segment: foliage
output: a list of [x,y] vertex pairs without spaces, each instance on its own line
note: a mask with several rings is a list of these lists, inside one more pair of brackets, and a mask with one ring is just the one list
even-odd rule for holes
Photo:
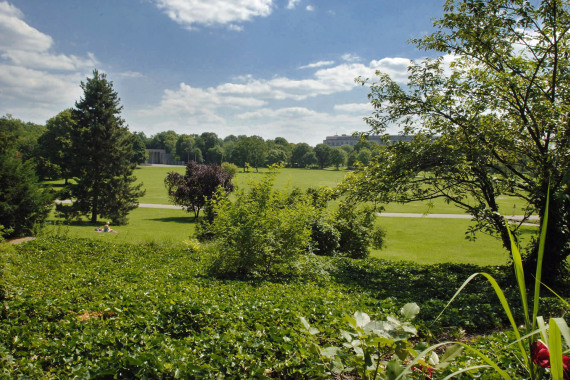
[[[401,305],[416,300],[421,309],[414,321],[422,340],[429,325],[459,285],[474,271],[486,270],[499,281],[509,302],[516,298],[512,282],[503,268],[481,268],[465,265],[434,265],[422,266],[409,263],[305,256],[330,265],[329,279],[321,278],[319,270],[307,281],[237,281],[219,280],[205,275],[209,260],[207,247],[193,243],[179,247],[157,244],[137,245],[51,237],[39,239],[13,247],[13,251],[2,256],[5,267],[3,282],[6,292],[0,313],[0,377],[55,378],[86,377],[194,378],[213,379],[223,377],[229,379],[260,378],[330,378],[330,368],[323,366],[323,358],[313,349],[316,338],[320,346],[343,346],[342,330],[351,331],[344,319],[352,310],[367,310],[371,320],[387,320],[389,315],[397,315]],[[486,284],[474,279],[455,300],[453,304],[432,328],[434,333],[462,328],[470,334],[499,328],[507,322],[497,299],[486,290]],[[478,341],[477,348],[491,355],[508,340],[503,332]],[[304,316],[309,324],[321,331],[316,337],[299,330],[299,315]],[[544,313],[558,313],[560,306],[555,299],[543,299]],[[499,357],[515,378],[519,363],[509,357]],[[469,358],[462,357],[456,361],[467,365]],[[452,373],[457,367],[451,366],[445,373]]]
[[41,158],[38,170],[42,176],[54,178],[63,178],[66,180],[71,177],[71,165],[73,160],[71,135],[76,122],[74,118],[72,109],[68,109],[61,112],[57,115],[46,122],[46,130],[38,139],[38,151]]
[[233,176],[218,165],[213,165],[199,164],[191,160],[186,167],[186,173],[184,176],[176,172],[169,172],[164,181],[170,201],[174,204],[184,207],[188,212],[193,211],[195,218],[198,218],[200,211],[213,196],[219,186],[226,194],[234,190],[234,186],[231,181]]
[[41,224],[47,217],[52,207],[53,198],[48,189],[41,187],[35,173],[35,167],[31,160],[24,161],[20,152],[16,150],[17,142],[16,131],[6,127],[3,122],[0,126],[0,224],[3,228],[0,232],[2,236],[9,237],[20,236],[31,233],[36,224]]
[[[404,202],[444,198],[471,214],[477,223],[476,231],[498,234],[507,250],[510,246],[506,225],[498,213],[498,198],[505,195],[517,197],[529,204],[524,216],[537,212],[542,215],[549,183],[553,194],[553,205],[544,260],[545,279],[551,281],[564,270],[570,250],[570,232],[566,217],[570,204],[560,196],[570,163],[570,134],[567,119],[570,109],[569,75],[570,23],[569,3],[565,0],[544,0],[533,2],[506,0],[491,1],[447,0],[443,17],[435,22],[437,31],[413,42],[421,49],[438,52],[446,56],[412,64],[408,69],[408,82],[404,88],[387,75],[378,73],[378,82],[371,84],[369,97],[376,111],[366,120],[375,133],[381,134],[391,125],[401,125],[403,134],[416,134],[412,142],[390,144],[365,171],[355,174],[348,185],[354,197],[385,202]],[[535,243],[527,260],[527,271],[534,272],[538,250]]]
[[[415,378],[431,378],[435,371],[447,367],[451,361],[461,353],[461,349],[455,346],[450,347],[442,357],[441,361],[435,351],[425,352],[418,352],[424,350],[426,345],[422,342],[414,344],[408,339],[417,337],[418,330],[411,322],[421,310],[416,303],[409,303],[400,309],[400,317],[390,316],[384,321],[373,321],[368,314],[358,311],[352,316],[345,315],[343,319],[349,326],[349,330],[341,330],[341,334],[344,340],[342,346],[330,346],[323,349],[318,344],[314,343],[316,350],[325,361],[330,363],[332,373],[342,376],[346,373],[356,372],[363,379],[375,379],[379,378],[393,380],[412,375]],[[305,331],[313,336],[319,333],[318,329],[311,327],[305,318],[301,317],[301,322]],[[413,365],[408,363],[413,361]]]
[[338,210],[336,214],[335,223],[335,228],[339,231],[340,237],[340,242],[339,250],[341,255],[353,258],[364,258],[368,257],[370,244],[371,246],[374,231],[375,213],[371,207],[366,206],[359,208],[354,204],[349,202],[340,202]]
[[330,154],[331,164],[334,165],[337,170],[339,170],[340,166],[342,166],[346,165],[347,161],[348,155],[341,147],[336,147],[334,148],[333,148]]
[[332,156],[332,148],[326,144],[322,143],[317,145],[314,149],[314,152],[316,156],[318,163],[319,167],[322,169],[330,165],[330,164],[332,160],[331,154]]
[[146,148],[144,133],[133,133],[132,141],[133,145],[133,154],[131,158],[131,162],[137,164],[143,164],[148,158],[148,152]]
[[236,175],[238,171],[238,167],[234,164],[232,164],[227,162],[223,162],[221,165],[222,169],[232,176],[232,177]]
[[[522,305],[522,316],[525,323],[519,327],[503,291],[492,276],[485,272],[472,274],[458,290],[449,303],[448,306],[470,281],[479,274],[488,280],[500,301],[509,320],[514,335],[516,339],[512,344],[519,348],[518,359],[530,379],[538,379],[544,377],[544,368],[551,368],[552,379],[570,379],[570,358],[562,355],[562,349],[561,334],[566,338],[566,346],[570,346],[570,330],[564,318],[551,318],[547,327],[543,317],[538,315],[539,311],[539,303],[542,274],[542,263],[546,241],[547,225],[549,217],[549,194],[547,194],[547,200],[540,237],[534,288],[534,300],[531,315],[528,301],[525,277],[523,268],[522,257],[509,229],[508,231],[511,243],[514,271]],[[511,379],[509,375],[494,362],[485,355],[469,346],[463,345],[468,349],[472,351],[487,363],[486,367],[492,367],[504,379]],[[457,373],[467,371],[471,368],[462,368]],[[542,335],[543,341],[537,340],[536,335]],[[566,301],[560,298],[569,308],[570,306]],[[552,354],[548,353],[550,348]]]
[[297,168],[303,168],[312,164],[316,163],[316,157],[314,154],[314,149],[306,143],[300,143],[295,145],[295,146],[292,150],[291,162],[291,166]]
[[242,277],[257,276],[271,276],[289,274],[291,266],[306,249],[310,241],[310,223],[313,210],[306,196],[275,190],[273,186],[274,176],[268,173],[259,183],[253,184],[248,191],[237,191],[235,202],[231,202],[220,190],[212,199],[213,220],[205,225],[204,229],[210,233],[216,243],[217,256],[212,266],[213,271],[218,274]]
[[113,89],[113,83],[106,79],[106,75],[94,70],[93,77],[80,84],[85,94],[75,105],[71,135],[71,153],[68,157],[70,173],[74,180],[67,183],[64,192],[60,195],[64,199],[71,198],[74,202],[70,205],[57,205],[58,211],[70,217],[91,214],[91,222],[96,223],[99,217],[110,219],[116,224],[127,224],[127,214],[138,206],[137,199],[143,195],[142,184],[134,185],[135,178],[132,174],[136,166],[132,161],[133,155],[133,137],[119,115],[122,109],[118,95]]

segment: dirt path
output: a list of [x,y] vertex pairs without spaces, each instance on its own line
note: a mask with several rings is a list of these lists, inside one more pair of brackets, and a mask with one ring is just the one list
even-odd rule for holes
[[20,244],[29,241],[37,239],[34,237],[22,237],[24,238],[20,238],[9,240],[6,242],[9,244]]

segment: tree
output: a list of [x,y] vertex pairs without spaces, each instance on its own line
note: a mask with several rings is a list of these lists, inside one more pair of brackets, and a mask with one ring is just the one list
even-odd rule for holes
[[23,161],[21,153],[16,150],[17,142],[17,131],[9,129],[6,123],[0,122],[0,228],[0,234],[6,237],[16,237],[31,233],[35,224],[42,223],[48,215],[52,207],[53,198],[47,189],[41,187],[35,174],[35,168],[31,160]]
[[344,166],[346,164],[348,155],[347,154],[341,147],[337,147],[333,148],[330,155],[331,162],[332,166],[333,164],[338,171],[340,167],[340,166]]
[[186,167],[186,173],[184,176],[176,172],[169,172],[164,181],[170,201],[176,205],[180,205],[189,212],[193,210],[195,218],[198,218],[200,211],[212,197],[219,186],[227,193],[233,191],[234,187],[231,181],[233,176],[218,165],[213,165],[199,164],[191,160]]
[[42,173],[47,174],[57,172],[58,177],[60,176],[67,182],[71,175],[71,166],[72,162],[71,147],[71,136],[75,122],[72,109],[66,109],[46,122],[46,131],[38,138],[38,146],[39,154],[43,161],[40,166]]
[[146,148],[145,136],[143,132],[138,133],[134,133],[132,138],[133,142],[133,155],[130,161],[135,164],[141,164],[145,163],[148,158],[148,152]]
[[331,158],[331,154],[332,148],[329,146],[325,144],[322,143],[317,145],[316,146],[314,150],[320,168],[323,169],[330,164]]
[[74,201],[72,205],[57,205],[60,211],[72,217],[91,214],[91,222],[96,224],[98,217],[111,219],[115,224],[126,224],[128,212],[139,206],[137,200],[145,191],[141,190],[142,184],[132,185],[136,179],[132,174],[137,164],[132,162],[133,154],[133,137],[119,115],[122,109],[118,95],[113,89],[113,84],[106,79],[106,75],[94,70],[92,78],[88,78],[86,82],[80,82],[84,92],[83,97],[76,103],[73,112],[75,122],[71,136],[71,149],[73,157],[71,161],[71,174],[75,180],[68,183],[64,194],[70,196]]
[[164,149],[167,154],[176,154],[176,144],[179,137],[177,133],[172,130],[161,132],[153,136],[150,142],[150,149]]
[[[307,166],[304,159],[308,153],[313,153],[313,148],[305,143],[296,144],[292,151],[292,155],[291,159],[292,167],[303,167]],[[316,156],[315,159],[316,161]]]
[[[570,25],[569,2],[565,0],[545,0],[533,2],[509,0],[447,0],[443,17],[435,22],[436,32],[414,41],[419,48],[449,55],[412,64],[408,69],[409,74],[407,86],[402,87],[384,74],[378,72],[378,82],[371,85],[369,97],[376,111],[367,120],[374,133],[384,133],[389,125],[401,125],[403,134],[417,134],[412,142],[392,144],[379,152],[379,157],[363,172],[355,174],[348,186],[356,197],[386,202],[393,201],[403,202],[443,198],[470,213],[477,223],[471,232],[482,231],[498,235],[506,248],[510,248],[506,225],[498,206],[497,198],[505,195],[517,197],[528,203],[524,220],[532,213],[544,214],[548,190],[551,194],[543,277],[550,280],[566,266],[566,259],[570,253],[570,235],[568,219],[569,200],[564,195],[564,178],[570,166],[570,74],[569,68],[570,46]],[[529,246],[526,269],[533,270],[537,255],[537,244]]]
[[192,160],[196,161],[191,155],[191,154],[195,148],[195,143],[194,139],[191,135],[183,134],[179,136],[179,137],[176,143],[176,155],[183,161],[188,162]]

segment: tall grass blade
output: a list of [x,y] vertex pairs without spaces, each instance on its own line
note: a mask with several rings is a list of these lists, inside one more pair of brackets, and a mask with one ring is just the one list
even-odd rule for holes
[[451,344],[455,344],[464,347],[464,348],[473,352],[483,360],[487,365],[480,366],[468,368],[473,369],[488,367],[492,368],[504,379],[510,380],[511,378],[508,373],[503,370],[495,363],[484,354],[480,351],[464,343],[448,341],[435,344],[427,348],[420,353],[409,363],[405,369],[396,379],[397,380],[401,379],[410,374],[412,366],[416,364],[429,353],[433,351],[439,347]]
[[546,234],[548,221],[549,199],[549,189],[547,195],[545,211],[542,220],[541,230],[539,244],[537,263],[534,292],[533,313],[532,320],[533,324],[532,328],[534,331],[536,318],[538,314],[539,301],[540,287],[541,283],[542,265],[543,260],[545,243],[546,239]]
[[[511,246],[511,250],[515,272],[516,277],[519,290],[524,311],[524,316],[527,329],[530,325],[529,314],[527,293],[526,292],[526,286],[523,267],[522,262],[522,258],[518,247],[507,224],[506,223]],[[534,331],[534,323],[532,328]]]
[[563,318],[551,318],[550,322],[551,321],[554,320],[555,324],[556,323],[560,333],[564,338],[567,346],[570,346],[570,330],[566,322]]
[[563,378],[562,346],[561,341],[561,334],[557,324],[553,317],[549,322],[549,343],[550,341],[549,350],[550,354],[551,374],[553,380],[562,380]]
[[468,372],[474,370],[486,368],[491,368],[491,366],[487,365],[478,365],[480,366],[475,366],[471,367],[463,368],[443,378],[443,380],[445,380],[453,378],[458,375],[462,373]]
[[487,273],[482,272],[473,274],[468,278],[467,278],[441,312],[436,318],[433,322],[437,321],[444,312],[458,295],[465,287],[470,281],[478,275],[482,275],[488,280],[495,291],[504,310],[510,323],[518,343],[519,349],[527,367],[530,368],[530,364],[526,349],[520,340],[521,336],[514,318],[505,296],[502,290],[496,281],[492,276]]
[[536,319],[538,326],[540,330],[541,336],[544,343],[548,346],[548,336],[546,333],[546,326],[544,320],[542,316],[538,316]]

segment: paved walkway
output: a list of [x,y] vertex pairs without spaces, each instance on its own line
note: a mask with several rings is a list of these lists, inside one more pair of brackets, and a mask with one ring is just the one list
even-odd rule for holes
[[[467,214],[436,214],[428,213],[430,214],[414,213],[391,213],[386,212],[382,213],[378,213],[377,216],[384,217],[392,217],[415,218],[421,218],[452,219],[472,219],[472,216]],[[168,204],[162,204],[140,203],[138,207],[144,208],[167,209],[182,209],[182,207]],[[513,221],[518,221],[522,220],[523,215],[506,216],[507,219]],[[539,220],[538,216],[533,216],[528,217],[528,221],[537,221]],[[59,200],[55,202],[69,203],[72,202],[68,200],[60,201]]]

